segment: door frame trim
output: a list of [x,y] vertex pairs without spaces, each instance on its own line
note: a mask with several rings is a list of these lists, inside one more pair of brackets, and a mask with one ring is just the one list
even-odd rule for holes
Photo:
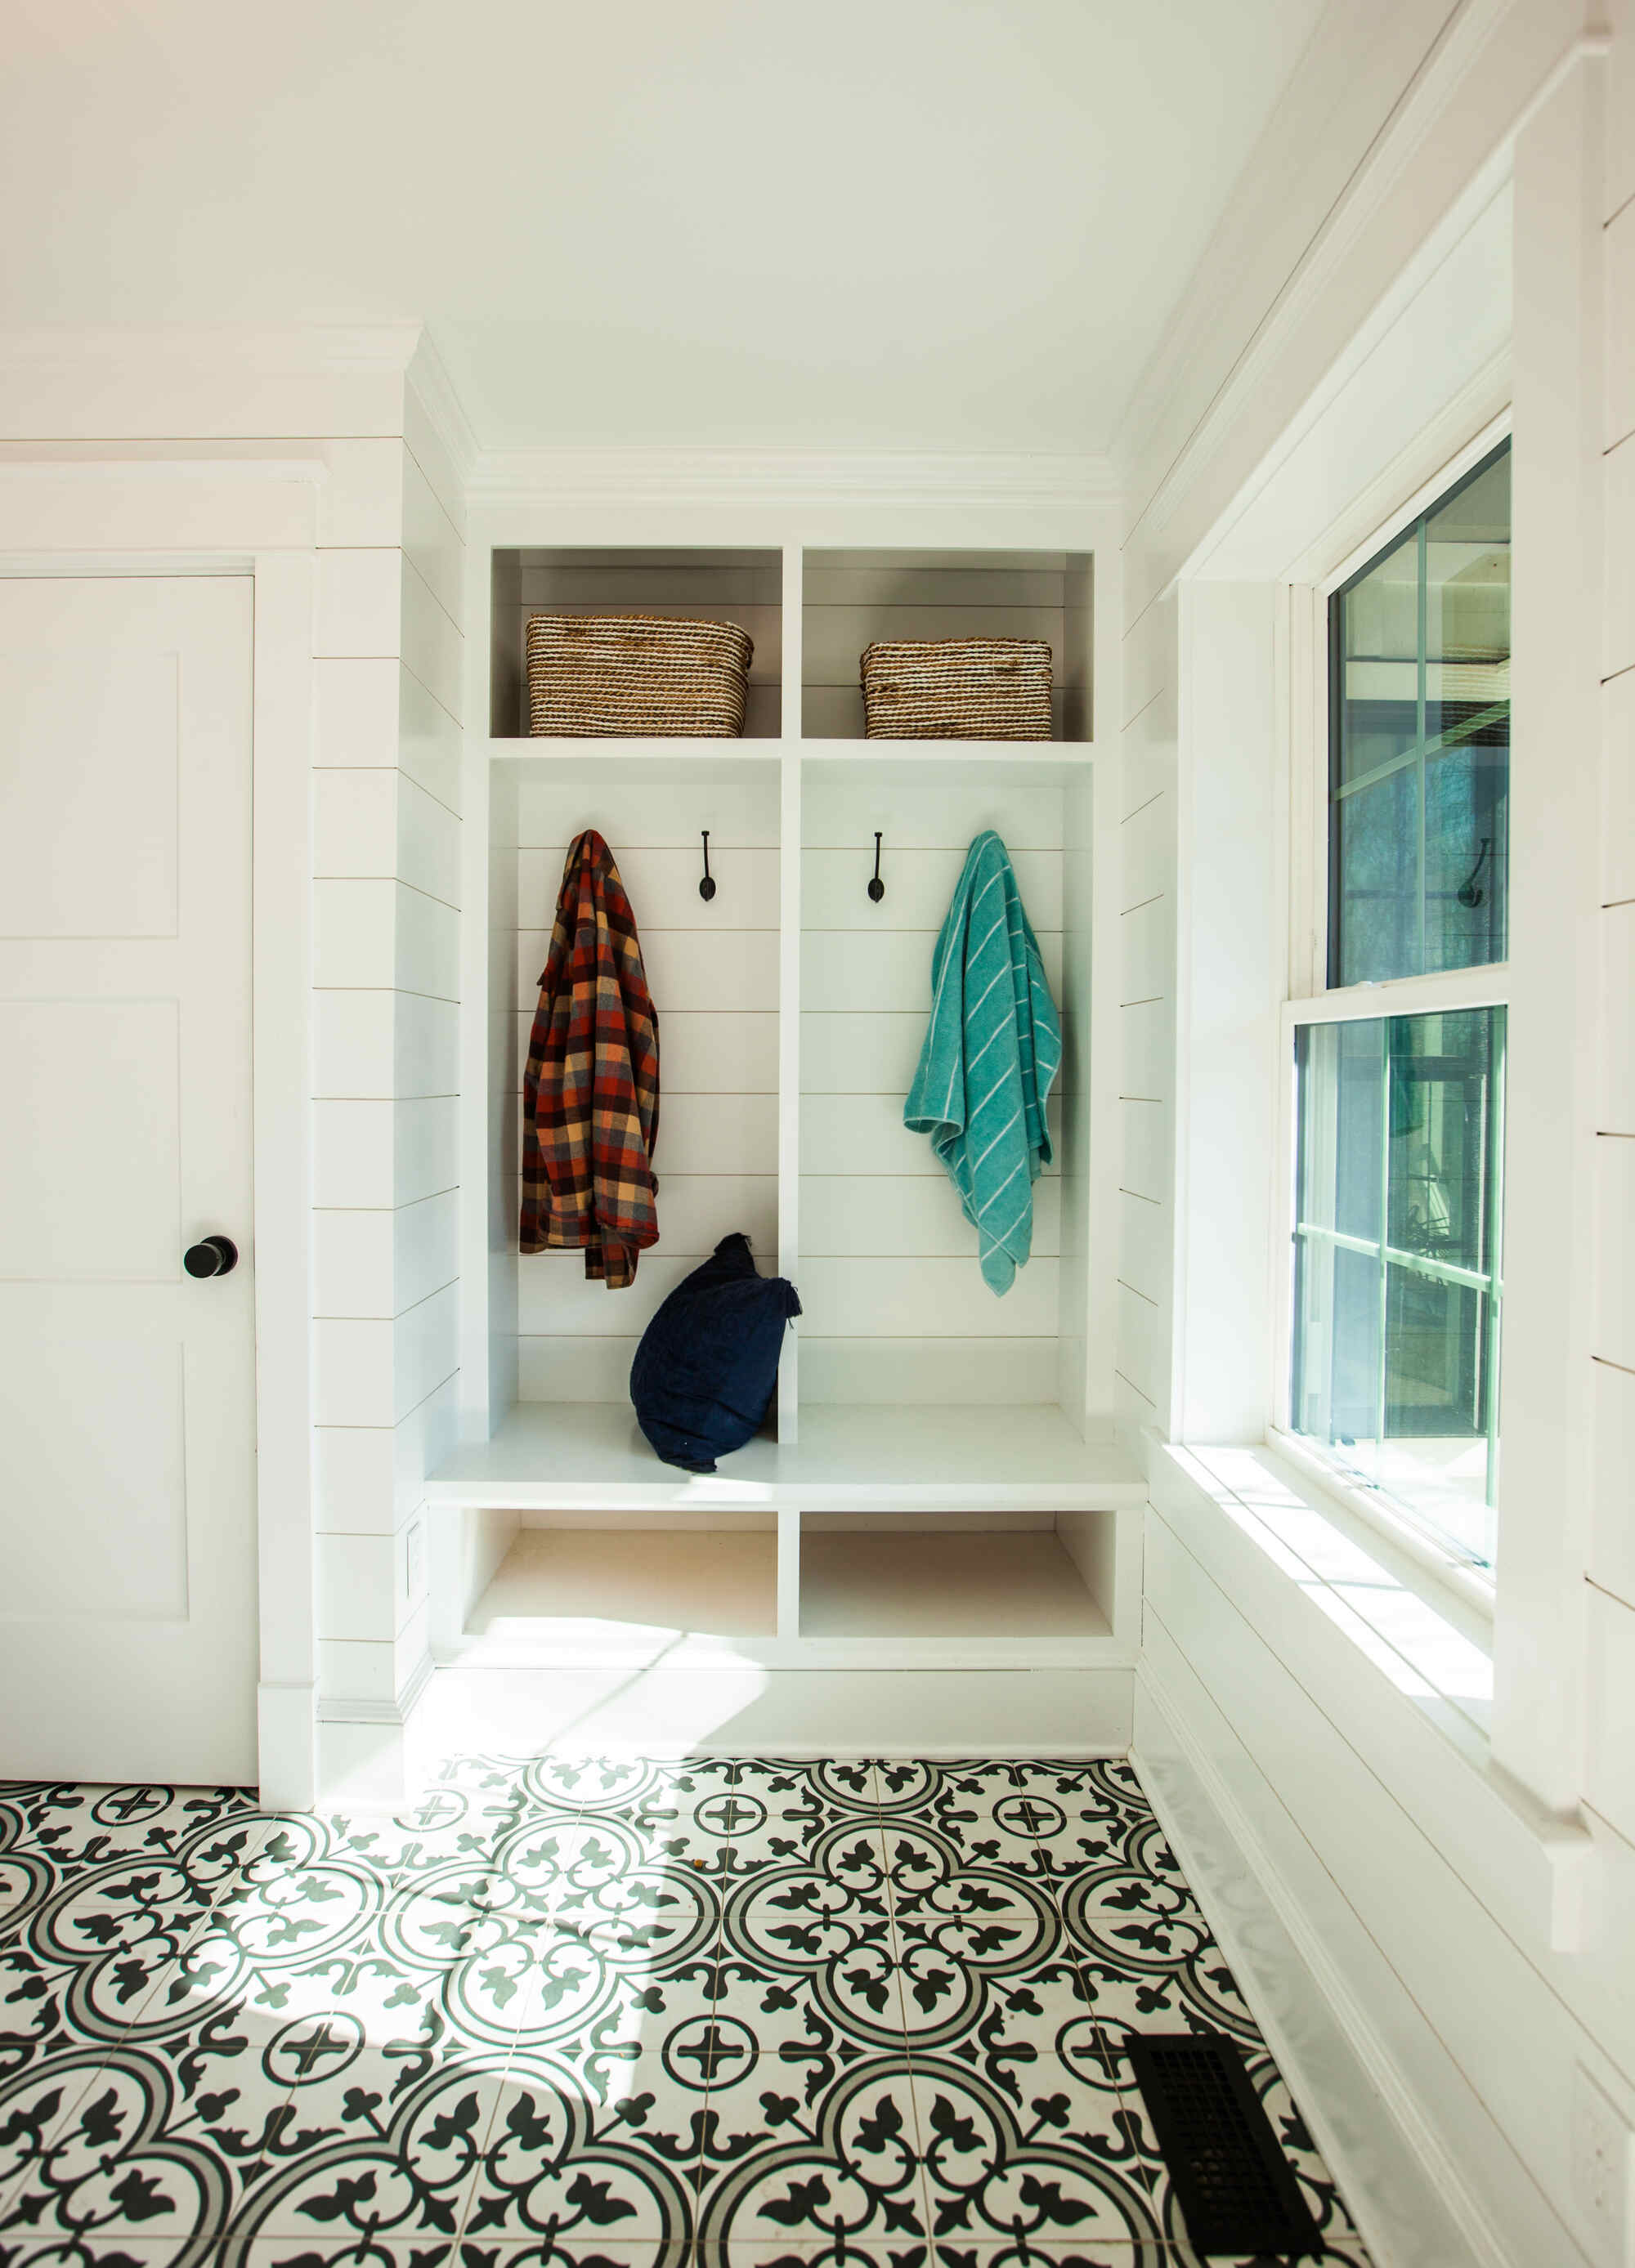
[[329,472],[321,457],[256,456],[248,443],[233,451],[233,544],[197,543],[200,467],[186,459],[122,462],[114,446],[93,464],[0,459],[0,577],[10,579],[79,576],[127,579],[213,574],[251,577],[253,587],[252,823],[253,1212],[255,1355],[258,1776],[261,1801],[276,1808],[311,1809],[317,1798],[311,1166],[312,785],[319,513]]

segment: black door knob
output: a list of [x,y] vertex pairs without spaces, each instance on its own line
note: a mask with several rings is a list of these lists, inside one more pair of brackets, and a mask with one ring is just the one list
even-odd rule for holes
[[191,1277],[201,1279],[226,1275],[236,1266],[239,1256],[237,1245],[225,1235],[217,1234],[208,1237],[188,1248],[184,1255],[184,1268]]

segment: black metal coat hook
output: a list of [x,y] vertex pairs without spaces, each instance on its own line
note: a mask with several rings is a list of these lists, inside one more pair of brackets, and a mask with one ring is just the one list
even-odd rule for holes
[[871,901],[877,903],[882,900],[885,894],[885,886],[880,873],[881,837],[881,832],[878,830],[874,833],[875,849],[875,861],[873,876],[867,886],[867,895]]
[[1478,879],[1487,858],[1491,837],[1482,837],[1477,858],[1469,875],[1455,894],[1458,902],[1468,909],[1474,909],[1484,902],[1485,893],[1478,884]]
[[703,874],[698,887],[701,898],[707,902],[713,899],[717,889],[717,883],[711,875],[709,866],[709,830],[701,830],[703,852]]

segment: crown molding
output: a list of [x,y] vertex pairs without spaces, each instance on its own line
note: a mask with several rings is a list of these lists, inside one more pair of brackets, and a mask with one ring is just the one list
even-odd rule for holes
[[[1242,350],[1149,494],[1138,496],[1141,460],[1155,446],[1167,418],[1175,418],[1195,377],[1200,327],[1218,327],[1223,319],[1221,292],[1203,287],[1207,275],[1235,272],[1229,249],[1234,235],[1253,224],[1253,208],[1270,193],[1235,194],[1150,363],[1115,441],[1113,454],[1135,499],[1131,531],[1155,539],[1173,520],[1185,495],[1220,452],[1235,423],[1296,340],[1416,156],[1426,144],[1514,9],[1514,0],[1468,0],[1451,14],[1276,295],[1249,332]],[[1489,195],[1506,170],[1515,135],[1577,63],[1607,51],[1607,35],[1592,31],[1572,40],[1492,139],[1481,173],[1490,176]],[[1268,140],[1287,129],[1288,106],[1301,94],[1298,72],[1268,130]],[[1293,197],[1300,188],[1293,166],[1285,169],[1284,193]]]
[[407,384],[412,388],[464,488],[468,490],[482,456],[476,436],[442,357],[429,328],[422,328],[406,372]]
[[956,507],[1110,504],[1123,494],[1112,460],[1104,455],[891,451],[838,452],[725,448],[547,447],[481,452],[468,481],[468,501],[474,505],[541,501],[560,504],[659,504],[704,502],[744,504],[927,504]]
[[191,324],[124,326],[59,326],[0,328],[0,368],[67,369],[89,364],[167,366],[253,368],[282,375],[348,371],[405,371],[423,335],[418,320],[363,326]]

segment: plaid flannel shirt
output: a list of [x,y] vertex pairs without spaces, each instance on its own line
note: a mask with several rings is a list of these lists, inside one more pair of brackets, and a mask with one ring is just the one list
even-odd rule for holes
[[651,1158],[657,1138],[659,1094],[658,1029],[631,910],[609,847],[597,832],[586,830],[568,852],[525,1075],[521,1252],[583,1248],[586,1276],[615,1289],[633,1283],[638,1251],[659,1239]]

